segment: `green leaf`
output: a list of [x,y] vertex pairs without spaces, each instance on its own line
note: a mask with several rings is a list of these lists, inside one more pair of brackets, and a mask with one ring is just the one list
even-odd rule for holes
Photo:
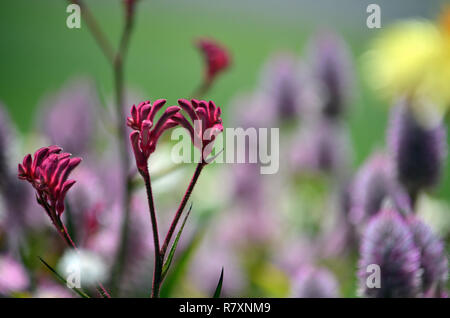
[[167,259],[164,264],[162,270],[162,279],[163,281],[169,269],[173,259],[173,257],[175,253],[177,245],[184,227],[192,209],[192,202],[191,204],[180,228],[175,239],[167,258]]
[[221,274],[216,288],[214,293],[213,298],[220,298],[221,291],[222,287],[224,271],[224,267],[222,267]]
[[69,289],[73,290],[76,293],[81,297],[84,298],[90,298],[87,294],[80,289],[73,287],[75,288],[69,288],[66,284],[66,279],[65,279],[54,269],[45,261],[40,257],[39,256],[40,261],[52,272],[59,282]]
[[180,281],[187,270],[192,258],[201,242],[203,238],[205,232],[205,228],[198,228],[195,233],[185,249],[181,252],[177,260],[172,267],[172,269],[166,279],[164,284],[162,286],[160,296],[163,298],[171,297],[175,289],[180,283]]
[[164,284],[162,285],[161,290],[160,297],[162,298],[173,297],[175,293],[175,289],[180,285],[185,273],[187,271],[192,259],[196,252],[199,246],[202,241],[208,227],[209,223],[212,218],[214,214],[212,210],[210,212],[209,210],[199,211],[196,210],[196,215],[198,211],[198,215],[200,216],[195,232],[183,251],[181,251],[179,256],[174,264],[172,265],[171,270],[168,274]]

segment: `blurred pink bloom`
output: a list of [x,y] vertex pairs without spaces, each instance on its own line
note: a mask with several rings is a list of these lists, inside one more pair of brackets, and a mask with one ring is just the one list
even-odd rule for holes
[[[5,106],[0,102],[0,193],[2,200],[0,206],[0,226],[8,230],[8,242],[15,244],[25,228],[31,227],[35,228],[43,224],[40,214],[33,213],[37,208],[32,193],[32,189],[18,179],[14,171],[13,165],[15,167],[14,153],[19,142],[16,129],[9,115]],[[4,210],[5,214],[3,219],[1,215]]]
[[348,107],[350,102],[350,97],[352,94],[354,78],[354,72],[350,52],[345,43],[338,35],[331,32],[323,32],[312,40],[309,45],[312,67],[312,74],[318,89],[322,107],[321,110],[322,114],[329,118],[334,118],[342,116]]
[[53,281],[46,280],[44,281],[40,281],[37,286],[36,290],[33,295],[33,297],[38,298],[73,298],[75,295],[75,293],[71,292],[68,288],[59,284],[53,282]]
[[78,186],[71,190],[71,194],[67,201],[69,203],[72,216],[73,230],[76,234],[76,240],[80,242],[80,246],[86,246],[94,235],[99,231],[102,226],[101,221],[102,215],[108,211],[112,206],[114,200],[110,200],[105,194],[104,184],[96,173],[96,167],[92,166],[84,165],[72,173],[73,177],[77,180]]
[[25,268],[19,263],[10,256],[6,255],[4,256],[0,256],[0,294],[7,295],[13,292],[17,292],[25,290],[29,284],[29,279],[26,272]]
[[351,145],[350,135],[346,127],[337,122],[324,118],[306,125],[302,129],[291,147],[292,151],[290,161],[292,171],[303,173],[321,173],[328,174],[340,177],[344,177],[348,174],[353,153]]
[[42,101],[41,111],[38,120],[39,130],[43,132],[48,137],[51,144],[56,144],[61,146],[68,152],[72,153],[83,154],[88,151],[96,131],[97,112],[99,101],[96,95],[94,85],[88,80],[82,79],[71,82],[58,92]]
[[222,72],[229,67],[230,63],[230,58],[229,54],[225,48],[220,45],[215,41],[211,39],[199,39],[196,43],[197,47],[200,49],[204,56],[206,65],[205,80],[206,83],[210,83],[214,80],[218,73]]
[[388,156],[383,153],[375,153],[366,161],[355,176],[351,189],[351,208],[349,216],[353,224],[362,224],[374,215],[379,212],[382,207],[383,202],[388,199],[401,211],[408,212],[410,206],[408,196],[406,193],[396,181],[392,162]]
[[66,193],[73,185],[77,181],[73,180],[68,180],[69,175],[76,166],[81,162],[81,158],[69,158],[71,154],[62,152],[62,148],[55,146],[50,146],[41,148],[35,152],[34,157],[29,154],[24,158],[23,163],[18,165],[18,175],[19,179],[26,180],[36,189],[39,203],[45,207],[50,207],[51,211],[55,211],[60,215],[64,212],[64,201]]
[[327,270],[323,268],[316,268],[309,266],[305,266],[297,272],[294,278],[292,290],[292,296],[299,298],[334,298],[338,297],[338,285],[336,280],[333,274]]
[[263,107],[265,112],[269,112],[274,116],[273,121],[295,119],[299,115],[304,99],[304,85],[301,80],[299,62],[295,56],[285,53],[277,55],[269,60],[263,71],[261,89],[266,96]]

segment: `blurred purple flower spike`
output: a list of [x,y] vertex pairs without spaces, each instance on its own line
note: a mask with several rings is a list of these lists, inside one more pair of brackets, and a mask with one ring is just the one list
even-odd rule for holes
[[412,109],[412,105],[410,101],[403,99],[398,104],[392,111],[388,136],[388,146],[394,161],[396,175],[399,182],[406,188],[414,202],[419,191],[428,188],[435,186],[438,182],[442,171],[443,162],[447,152],[446,135],[445,128],[441,122],[436,126],[429,128],[424,126],[417,118]]
[[357,173],[351,187],[351,208],[349,217],[352,223],[357,224],[361,224],[365,222],[374,215],[378,213],[386,199],[389,199],[394,206],[403,212],[409,212],[410,208],[409,200],[408,196],[397,183],[394,177],[392,163],[389,157],[381,152],[377,152],[368,159]]
[[300,269],[293,279],[292,296],[298,298],[338,298],[338,284],[333,274],[324,268],[316,268],[309,266],[305,266]]
[[268,96],[266,103],[270,103],[270,105],[266,105],[264,111],[267,111],[267,108],[271,108],[273,114],[277,120],[287,120],[292,118],[298,116],[302,106],[301,101],[302,84],[300,78],[300,73],[299,62],[296,57],[286,53],[280,53],[270,59],[264,69],[262,76],[261,90]]
[[44,100],[42,103],[43,112],[38,120],[39,130],[43,132],[48,137],[51,144],[58,144],[66,150],[71,153],[83,154],[87,152],[95,134],[95,126],[99,101],[95,93],[95,88],[89,80],[81,79],[67,84],[57,93]]
[[339,38],[336,34],[329,32],[323,32],[315,37],[310,45],[310,54],[312,62],[312,72],[317,83],[320,94],[322,97],[322,111],[325,116],[331,118],[339,117],[343,115],[349,103],[354,80],[352,60],[348,49],[343,40]]
[[426,297],[446,297],[445,285],[448,279],[448,262],[443,242],[433,233],[430,227],[413,215],[410,215],[407,219],[407,221],[413,234],[414,241],[416,246],[419,250],[421,255],[421,267],[423,271],[422,276],[422,289]]
[[352,156],[352,151],[349,133],[345,127],[336,122],[324,118],[309,125],[305,125],[291,148],[291,166],[293,171],[302,172],[325,173],[339,176],[343,176],[347,174]]
[[25,184],[18,180],[16,174],[11,173],[16,170],[12,168],[13,155],[18,143],[16,132],[11,120],[4,106],[0,102],[0,194],[3,200],[2,204],[3,208],[6,213],[5,222],[0,225],[9,229],[8,236],[11,242],[17,243],[16,239],[20,237],[21,229],[28,227],[35,227],[43,224],[42,219],[38,217],[33,213],[36,208],[31,189]]
[[[359,269],[358,273],[359,279],[360,292],[364,297],[381,298],[407,298],[420,296],[420,251],[415,247],[412,234],[407,224],[396,210],[389,209],[384,209],[377,214],[369,221],[362,240],[360,251]],[[376,272],[370,266],[379,265],[379,277],[376,276]],[[376,285],[378,279],[379,285]]]

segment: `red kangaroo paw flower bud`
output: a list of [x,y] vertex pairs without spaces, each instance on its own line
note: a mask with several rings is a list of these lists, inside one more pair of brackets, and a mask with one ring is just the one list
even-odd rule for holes
[[67,179],[72,170],[81,162],[81,158],[70,158],[70,154],[62,152],[62,148],[55,146],[49,146],[37,150],[33,157],[29,154],[25,156],[23,163],[18,165],[18,175],[19,179],[26,180],[36,189],[39,204],[43,205],[46,210],[48,206],[52,213],[56,213],[60,216],[64,210],[64,199],[67,192],[76,181]]
[[206,102],[202,100],[200,101],[194,99],[190,102],[185,99],[179,99],[178,103],[181,109],[185,111],[193,122],[191,123],[184,117],[180,114],[177,114],[171,119],[187,129],[190,134],[194,144],[202,153],[202,159],[205,160],[207,156],[211,153],[216,135],[223,131],[223,126],[221,117],[221,111],[220,107],[217,107],[213,101]]
[[160,111],[166,102],[166,99],[158,99],[152,105],[150,101],[141,102],[137,107],[134,104],[131,109],[131,116],[127,118],[127,125],[134,130],[130,135],[130,138],[137,166],[140,172],[146,171],[147,167],[147,161],[149,157],[155,150],[157,142],[159,138],[165,130],[172,128],[178,124],[173,118],[177,114],[180,109],[178,106],[172,106],[167,108],[155,124],[155,117],[158,111]]
[[201,39],[196,42],[197,47],[200,49],[204,56],[206,66],[205,77],[205,82],[210,83],[214,80],[218,73],[222,72],[229,67],[230,63],[230,58],[229,54],[225,48],[224,48],[216,42],[210,39]]

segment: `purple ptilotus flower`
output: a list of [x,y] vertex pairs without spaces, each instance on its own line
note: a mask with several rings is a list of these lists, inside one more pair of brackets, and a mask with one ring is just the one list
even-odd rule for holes
[[303,127],[291,148],[292,149],[290,161],[291,167],[293,171],[302,172],[322,173],[340,176],[345,175],[348,171],[352,153],[350,137],[346,127],[340,123],[323,118]]
[[403,98],[393,110],[391,114],[390,126],[388,134],[388,144],[390,152],[393,157],[395,172],[398,180],[407,190],[410,195],[414,202],[420,190],[432,187],[438,183],[447,149],[445,128],[441,123],[433,125],[432,127],[427,127],[419,120],[417,115],[413,111],[412,101]]
[[270,105],[265,105],[265,111],[270,111],[277,120],[285,120],[295,118],[299,114],[301,106],[301,99],[302,85],[300,77],[299,63],[295,57],[288,54],[280,54],[270,59],[265,67],[262,76],[261,90],[267,95],[266,103]]
[[301,298],[334,298],[338,297],[338,284],[333,274],[324,268],[316,268],[309,266],[305,266],[298,271],[293,280],[292,293],[291,291],[292,297]]
[[70,207],[71,219],[73,226],[73,231],[76,236],[76,240],[80,242],[80,246],[86,247],[90,245],[92,238],[99,232],[102,225],[101,219],[106,216],[102,215],[107,212],[110,217],[114,200],[105,195],[105,190],[101,180],[95,172],[97,169],[84,165],[73,172],[73,176],[79,185],[71,190],[71,196],[66,200]]
[[257,92],[255,93],[244,94],[236,96],[230,103],[230,106],[233,110],[233,124],[237,127],[241,127],[245,129],[252,127],[257,128],[278,127],[277,120],[268,100],[267,95],[261,92]]
[[353,84],[353,68],[349,51],[342,39],[332,33],[323,33],[314,38],[310,46],[310,54],[312,61],[312,74],[318,86],[319,94],[322,98],[322,112],[326,117],[334,118],[342,116],[350,101],[350,97]]
[[351,189],[351,208],[349,216],[353,224],[362,224],[378,212],[381,208],[384,201],[388,198],[398,208],[402,211],[408,210],[409,204],[403,203],[409,199],[407,195],[396,182],[393,170],[392,163],[387,155],[377,152],[370,157],[358,172],[355,177]]
[[39,130],[43,132],[49,139],[50,143],[59,145],[67,151],[71,153],[83,154],[87,151],[93,140],[95,133],[95,126],[99,101],[96,95],[93,85],[87,80],[78,80],[67,85],[58,93],[47,98],[42,103],[43,113],[38,119]]
[[430,297],[446,297],[445,287],[448,277],[448,262],[443,243],[432,231],[430,227],[413,215],[407,216],[407,221],[413,234],[413,238],[416,246],[419,249],[421,257],[422,281],[422,290],[425,296]]
[[[398,212],[392,209],[384,209],[377,214],[369,221],[362,239],[360,250],[359,271],[358,270],[360,292],[364,297],[385,298],[396,298],[415,297],[420,296],[420,289],[421,285],[420,274],[420,251],[415,247],[413,237],[408,225],[402,218]],[[378,272],[374,266],[379,266]]]

